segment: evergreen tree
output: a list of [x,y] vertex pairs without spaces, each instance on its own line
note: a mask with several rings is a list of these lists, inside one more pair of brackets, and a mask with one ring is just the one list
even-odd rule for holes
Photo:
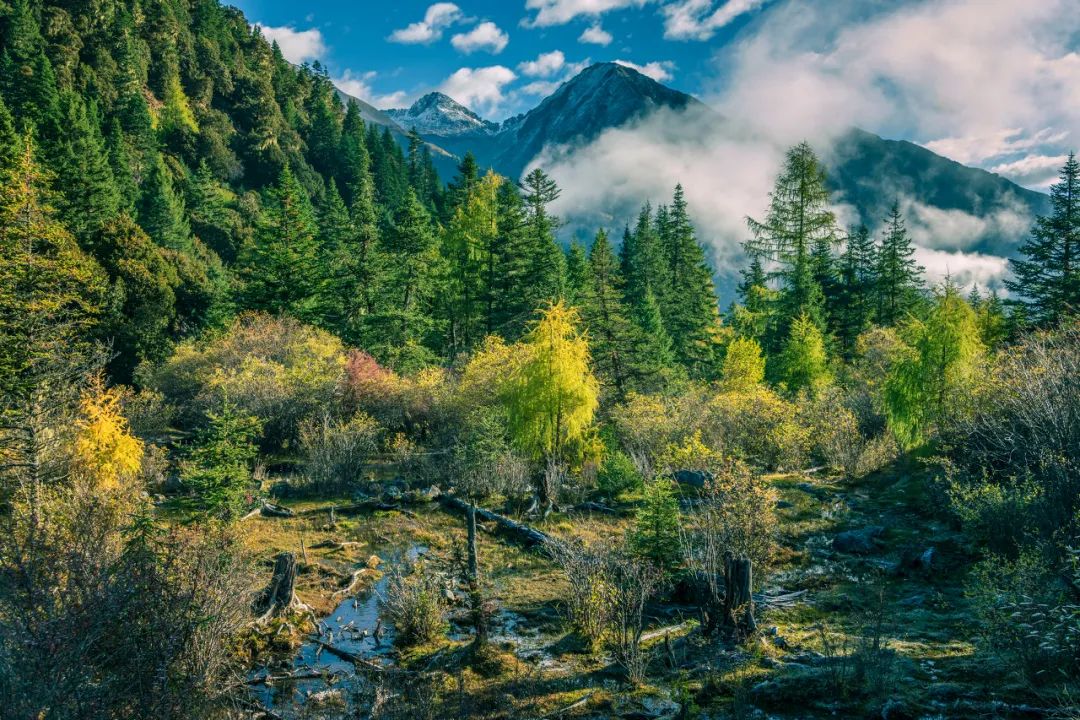
[[232,193],[215,178],[208,164],[204,161],[199,164],[191,183],[189,209],[189,218],[193,233],[223,259],[229,262],[235,261],[238,249],[237,245],[236,228],[240,221],[238,214],[231,207]]
[[768,281],[760,256],[750,253],[750,265],[740,271],[741,280],[737,286],[736,291],[740,302],[732,307],[730,313],[730,321],[736,332],[743,336],[752,338],[761,343],[773,335],[775,320],[776,292],[768,287]]
[[658,478],[645,484],[644,500],[637,512],[631,542],[635,551],[665,569],[672,569],[677,563],[681,554],[680,541],[680,516],[677,496],[673,482],[666,478]]
[[[371,162],[365,138],[365,127],[358,104],[355,100],[349,99],[342,124],[340,145],[338,149],[337,158],[339,169],[339,188],[348,205],[353,205],[364,184],[370,185],[373,181],[370,175],[371,169]],[[373,188],[366,189],[374,202]]]
[[586,251],[583,245],[575,239],[571,243],[566,252],[566,289],[565,298],[570,305],[580,308],[586,289],[589,262]]
[[527,301],[534,309],[559,297],[563,290],[565,270],[565,256],[555,240],[555,233],[560,221],[548,212],[548,206],[560,196],[561,192],[554,181],[545,174],[540,168],[536,168],[523,179],[523,198],[526,209],[525,227],[526,251],[528,259],[528,280]]
[[644,297],[631,308],[633,318],[641,331],[643,339],[639,356],[643,363],[651,362],[651,369],[644,365],[641,373],[644,378],[650,377],[660,380],[665,376],[678,375],[672,372],[676,364],[674,345],[664,326],[660,306],[650,288],[646,288]]
[[480,177],[480,169],[473,154],[470,150],[464,156],[457,169],[457,174],[453,181],[448,184],[446,192],[446,210],[451,216],[455,209],[463,203]]
[[432,232],[429,214],[411,189],[397,212],[384,244],[386,256],[386,277],[377,309],[379,314],[366,345],[380,358],[401,369],[427,365],[434,361],[434,356],[424,345],[434,330],[433,308],[441,271],[437,240]]
[[497,332],[508,339],[514,339],[522,330],[529,315],[533,312],[530,271],[531,259],[527,250],[528,243],[525,206],[518,189],[512,182],[501,182],[497,196],[497,231],[496,264],[500,271],[494,273],[493,284],[494,296],[491,309],[489,333]]
[[497,289],[496,275],[502,270],[499,266],[501,258],[496,246],[499,241],[498,210],[498,191],[503,179],[490,171],[483,179],[475,183],[455,212],[447,227],[443,237],[443,255],[448,261],[448,279],[445,305],[447,312],[450,356],[469,350],[485,336],[493,323]]
[[698,242],[690,220],[682,187],[678,185],[675,190],[673,202],[666,214],[664,230],[660,237],[663,261],[663,273],[658,295],[665,326],[673,342],[676,356],[693,377],[709,377],[716,369],[716,334],[719,324],[719,315],[711,271],[705,259],[704,249]]
[[825,329],[825,312],[822,288],[816,278],[812,252],[815,247],[824,244],[830,245],[836,242],[835,216],[830,209],[824,169],[808,143],[801,143],[788,151],[784,168],[770,196],[770,207],[764,222],[748,218],[748,225],[754,239],[747,245],[751,254],[775,260],[780,266],[775,274],[783,281],[779,300],[780,314],[777,332],[768,344],[773,348],[777,347],[779,339],[787,334],[790,325],[804,314],[821,329]]
[[106,144],[100,132],[97,114],[93,106],[87,107],[79,96],[70,93],[66,98],[65,121],[66,132],[59,151],[62,157],[61,166],[66,169],[58,178],[58,184],[64,198],[62,211],[68,220],[68,226],[84,246],[90,245],[94,234],[108,221],[114,219],[121,207],[121,197],[115,181]]
[[908,235],[898,202],[894,200],[880,247],[877,252],[877,263],[875,277],[877,296],[876,320],[882,325],[891,326],[901,321],[919,302],[922,283],[921,277],[923,270],[914,260],[914,248]]
[[648,290],[655,295],[664,288],[664,261],[659,237],[653,222],[650,204],[645,204],[639,213],[634,230],[625,234],[620,257],[623,275],[626,281],[626,292],[628,300],[633,304],[640,304]]
[[261,424],[257,417],[244,415],[226,397],[219,412],[210,412],[206,428],[198,436],[189,457],[182,467],[181,475],[187,485],[195,491],[204,512],[213,517],[228,520],[235,519],[242,508],[245,494],[252,492],[252,465],[257,453],[256,441],[262,432]]
[[185,215],[185,208],[181,198],[174,189],[172,178],[162,156],[158,155],[143,186],[138,219],[140,225],[155,242],[164,247],[180,251],[191,250],[191,230]]
[[324,75],[318,75],[309,102],[310,128],[306,134],[307,156],[313,168],[324,176],[333,177],[342,167],[340,153],[343,137],[342,120],[338,98],[334,87]]
[[857,337],[870,326],[876,304],[875,249],[868,229],[864,225],[852,229],[848,234],[845,248],[840,258],[837,282],[835,309],[835,331],[841,353],[848,359],[854,354]]
[[1080,313],[1080,163],[1071,152],[1059,175],[1060,181],[1051,187],[1051,215],[1037,219],[1030,238],[1018,251],[1025,259],[1010,259],[1015,279],[1005,282],[1008,288],[1026,299],[1028,316],[1037,324],[1047,326],[1060,322],[1065,316]]
[[590,337],[592,358],[600,381],[612,387],[617,399],[622,399],[639,370],[636,356],[640,339],[637,335],[638,329],[630,319],[624,302],[622,282],[617,259],[604,231],[599,230],[590,251],[581,296],[581,315]]
[[0,97],[0,183],[6,182],[9,174],[14,171],[18,161],[20,140],[15,128],[13,119],[1,95]]
[[287,166],[276,187],[272,189],[262,225],[258,228],[253,241],[244,248],[238,262],[243,283],[242,296],[246,307],[273,313],[288,313],[309,322],[319,316],[318,300],[321,281],[318,257],[317,230],[313,211],[307,193]]
[[744,390],[758,385],[764,380],[765,370],[765,362],[760,345],[753,338],[735,338],[728,345],[724,359],[721,376],[725,389]]
[[352,190],[353,200],[350,209],[349,233],[342,239],[338,258],[334,265],[336,269],[330,284],[340,305],[342,334],[350,342],[359,343],[361,337],[367,337],[367,323],[375,311],[375,300],[384,282],[385,263],[381,249],[377,210],[374,195],[374,184],[368,171],[359,174]]

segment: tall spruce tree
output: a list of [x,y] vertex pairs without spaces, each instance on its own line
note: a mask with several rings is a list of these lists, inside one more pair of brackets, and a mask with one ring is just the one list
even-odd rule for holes
[[919,302],[922,285],[922,269],[914,259],[914,248],[908,234],[898,201],[894,201],[890,211],[883,237],[878,251],[875,278],[877,294],[876,320],[882,325],[891,326],[901,321]]
[[535,309],[547,302],[551,302],[560,296],[564,288],[565,258],[555,239],[555,232],[559,225],[559,219],[549,213],[548,206],[560,196],[561,192],[556,183],[539,168],[535,168],[522,181],[523,195],[526,211],[526,252],[529,259],[529,271],[528,303]]
[[717,370],[716,338],[719,322],[718,307],[710,269],[706,261],[704,249],[698,242],[690,219],[683,189],[679,184],[675,190],[672,205],[664,214],[665,218],[660,235],[663,269],[657,298],[660,304],[665,326],[673,342],[676,356],[693,377],[708,377]]
[[1015,279],[1005,282],[1008,288],[1025,299],[1027,314],[1037,325],[1048,326],[1060,322],[1064,317],[1080,313],[1080,163],[1071,152],[1059,175],[1059,182],[1051,186],[1051,214],[1037,219],[1030,238],[1019,250],[1024,259],[1010,259]]
[[841,353],[848,359],[854,354],[857,337],[868,328],[874,315],[876,303],[876,254],[869,230],[864,224],[851,229],[848,233],[844,250],[840,258],[836,292],[835,315],[835,332]]
[[748,244],[751,253],[776,261],[780,267],[774,274],[783,281],[779,302],[780,315],[777,332],[766,341],[770,349],[776,350],[794,320],[805,315],[821,329],[825,329],[825,309],[822,289],[816,277],[812,254],[814,248],[820,244],[835,244],[837,237],[834,214],[829,208],[829,197],[824,169],[811,147],[805,141],[788,151],[784,167],[771,194],[769,210],[764,222],[748,218],[748,226],[754,239]]
[[175,190],[171,175],[162,156],[158,155],[143,186],[138,216],[139,224],[155,242],[164,247],[179,251],[191,250],[191,230],[186,217],[183,200]]
[[321,281],[315,215],[307,194],[288,166],[282,172],[277,185],[270,191],[263,224],[258,229],[252,242],[244,248],[239,259],[239,270],[243,280],[242,299],[247,307],[273,313],[287,313],[306,321],[313,321],[319,318],[319,293]]

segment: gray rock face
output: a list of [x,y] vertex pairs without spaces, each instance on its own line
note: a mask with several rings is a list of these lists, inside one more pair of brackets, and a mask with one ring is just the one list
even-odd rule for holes
[[713,474],[707,471],[687,470],[677,470],[672,473],[672,478],[680,484],[698,488],[702,488],[709,481],[713,479]]
[[424,135],[433,135],[441,137],[450,137],[467,135],[474,136],[492,135],[500,129],[497,124],[483,119],[471,110],[443,93],[432,92],[420,98],[409,109],[397,109],[387,110],[386,114],[407,130],[415,127],[417,131]]
[[841,532],[833,539],[832,546],[835,551],[851,554],[869,554],[878,550],[881,545],[881,536],[885,533],[885,528],[880,526],[869,526],[860,529]]

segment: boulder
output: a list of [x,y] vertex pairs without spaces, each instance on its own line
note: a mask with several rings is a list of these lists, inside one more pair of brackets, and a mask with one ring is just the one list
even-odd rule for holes
[[680,484],[686,485],[697,488],[702,488],[709,481],[713,479],[712,473],[707,471],[689,470],[677,470],[672,473],[672,478]]
[[869,526],[860,529],[841,532],[833,539],[832,546],[835,551],[851,554],[867,554],[877,551],[881,545],[881,536],[885,533],[885,528],[880,526]]

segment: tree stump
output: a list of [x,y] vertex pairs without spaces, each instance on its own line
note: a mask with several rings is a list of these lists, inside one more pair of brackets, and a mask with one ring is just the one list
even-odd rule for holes
[[292,612],[311,613],[311,609],[299,600],[295,593],[295,584],[297,572],[296,556],[289,552],[283,552],[276,557],[272,576],[269,583],[256,600],[255,605],[256,612],[262,614],[257,622],[262,623],[272,618],[284,615]]
[[753,615],[752,582],[752,561],[747,558],[737,558],[727,555],[724,560],[724,579],[725,591],[722,617],[724,627],[733,634],[748,634],[756,629],[756,622]]

